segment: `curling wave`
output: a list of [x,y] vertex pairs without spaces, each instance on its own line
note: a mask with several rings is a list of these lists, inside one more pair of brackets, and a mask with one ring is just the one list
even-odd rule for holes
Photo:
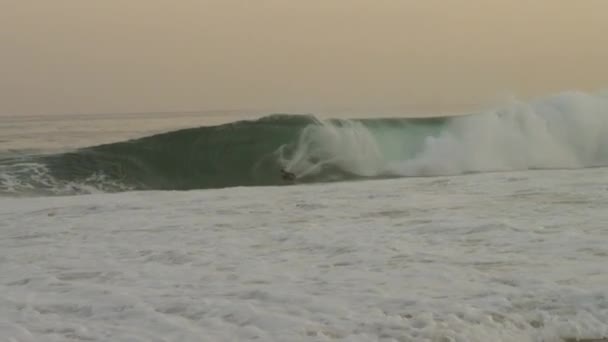
[[25,156],[0,159],[0,193],[28,192],[73,193],[99,191],[149,190],[175,190],[292,184],[281,177],[282,169],[293,175],[296,183],[304,183],[388,177],[452,175],[476,172],[536,169],[578,168],[608,165],[608,96],[571,92],[529,102],[518,102],[499,108],[471,115],[422,119],[401,118],[359,119],[333,119],[323,120],[307,115],[271,115],[256,120],[235,122],[223,125],[187,129],[121,142],[89,147],[66,153],[47,156]]

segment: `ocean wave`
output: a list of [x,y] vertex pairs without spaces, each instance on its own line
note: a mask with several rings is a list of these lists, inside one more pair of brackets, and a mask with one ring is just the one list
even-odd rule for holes
[[[490,110],[468,115],[419,119],[405,118],[335,119],[322,120],[312,115],[274,114],[255,120],[240,121],[222,125],[185,129],[132,140],[84,148],[61,154],[7,158],[0,160],[0,193],[43,191],[54,193],[77,193],[97,191],[154,190],[178,190],[249,186],[277,185],[391,177],[452,175],[477,172],[542,169],[579,168],[608,165],[608,96],[604,94],[588,94],[580,92],[568,92],[528,102],[516,102]],[[291,175],[288,180],[282,179],[281,169]]]

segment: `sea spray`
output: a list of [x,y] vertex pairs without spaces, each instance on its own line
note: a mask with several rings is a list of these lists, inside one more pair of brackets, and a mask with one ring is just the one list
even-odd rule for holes
[[449,120],[438,137],[426,137],[422,153],[413,159],[406,158],[390,166],[390,172],[397,175],[410,176],[450,175],[473,172],[591,167],[608,165],[608,98],[603,96],[592,96],[580,93],[567,93],[528,103],[518,102],[505,107],[475,115],[454,118]]

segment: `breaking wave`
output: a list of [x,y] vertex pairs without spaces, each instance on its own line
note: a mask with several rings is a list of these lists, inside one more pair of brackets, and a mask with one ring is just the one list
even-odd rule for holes
[[[608,165],[608,96],[571,92],[527,102],[515,102],[503,107],[469,115],[420,119],[402,118],[338,119],[321,120],[311,115],[270,115],[257,120],[241,121],[215,126],[193,128],[155,135],[139,139],[90,147],[54,155],[7,157],[0,159],[0,193],[77,193],[99,191],[152,190],[177,190],[290,184],[391,177],[453,175],[477,172],[538,169],[579,168]],[[296,176],[293,182],[281,178],[281,168]]]

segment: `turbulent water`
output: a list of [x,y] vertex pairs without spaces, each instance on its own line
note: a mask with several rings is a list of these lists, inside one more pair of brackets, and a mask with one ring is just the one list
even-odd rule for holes
[[[539,342],[608,341],[608,277],[606,272],[608,228],[608,96],[572,92],[461,116],[420,119],[402,118],[324,119],[311,115],[269,115],[254,119],[217,120],[196,116],[91,117],[44,119],[0,118],[0,341],[480,341]],[[281,168],[296,175],[294,182],[281,179]]]
[[371,119],[340,119],[320,120],[311,115],[272,115],[255,120],[240,121],[213,126],[184,129],[122,142],[116,142],[50,155],[12,155],[0,160],[0,192],[45,192],[50,193],[88,192],[92,189],[107,191],[134,190],[176,190],[290,184],[281,178],[281,169],[291,172],[299,183],[391,177],[453,175],[476,172],[537,169],[579,168],[608,165],[608,98],[604,96],[572,93],[465,116],[424,119],[387,118]]

